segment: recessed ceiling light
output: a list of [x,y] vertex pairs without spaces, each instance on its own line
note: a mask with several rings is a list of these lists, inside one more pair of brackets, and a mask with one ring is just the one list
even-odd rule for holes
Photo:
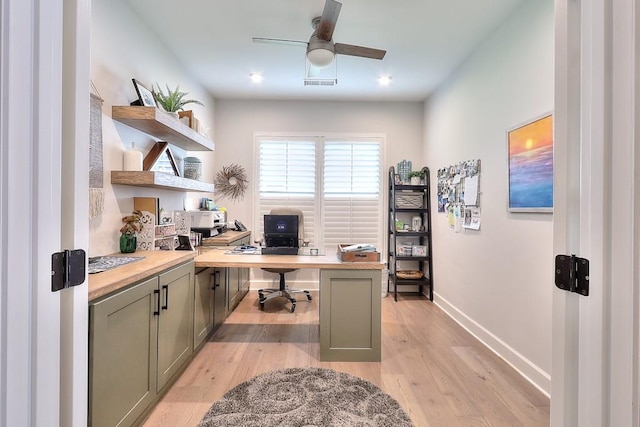
[[252,72],[254,73],[250,73],[249,77],[253,83],[258,83],[262,82],[263,78],[263,76],[262,74],[257,72]]
[[392,81],[392,77],[388,75],[384,76],[380,76],[378,80],[378,81],[381,86],[386,86],[390,85],[391,81]]

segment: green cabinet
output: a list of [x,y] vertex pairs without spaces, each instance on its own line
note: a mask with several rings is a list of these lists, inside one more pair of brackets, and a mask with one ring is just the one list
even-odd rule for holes
[[158,368],[157,390],[160,391],[189,358],[193,350],[193,339],[192,328],[193,310],[194,262],[171,270],[159,276],[160,300],[160,313],[158,317]]
[[248,292],[249,286],[249,269],[245,268],[226,268],[227,292],[228,300],[227,307],[229,313],[235,308]]
[[94,427],[131,425],[153,401],[156,394],[156,372],[157,322],[156,316],[158,279],[155,277],[90,306],[90,327],[89,354],[90,358],[89,393],[89,425]]
[[197,270],[195,278],[195,299],[194,322],[194,349],[200,346],[210,334],[214,330],[223,323],[227,315],[226,282],[226,270],[219,268],[205,268]]
[[203,343],[213,330],[217,329],[224,321],[229,313],[235,308],[243,297],[249,292],[249,268],[225,268],[217,267],[212,268],[198,269],[195,279],[194,343],[194,349],[198,347]]
[[381,361],[381,270],[336,270],[322,269],[320,272],[319,313],[320,335],[320,361]]
[[214,320],[213,329],[215,330],[223,323],[226,318],[228,313],[227,308],[227,277],[225,268],[216,267],[214,270],[214,279],[213,283],[214,287],[214,305],[213,322]]
[[89,307],[89,425],[93,427],[106,426],[130,426],[157,400],[158,394],[188,359],[193,351],[192,340],[194,262],[190,261],[93,303]]

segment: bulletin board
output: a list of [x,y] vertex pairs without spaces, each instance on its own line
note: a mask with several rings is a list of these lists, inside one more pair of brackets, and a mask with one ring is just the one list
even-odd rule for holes
[[468,230],[479,230],[481,222],[480,207],[480,159],[465,161],[439,169],[437,173],[438,183],[437,189],[438,207],[438,212],[446,214],[448,223],[455,232],[464,232]]

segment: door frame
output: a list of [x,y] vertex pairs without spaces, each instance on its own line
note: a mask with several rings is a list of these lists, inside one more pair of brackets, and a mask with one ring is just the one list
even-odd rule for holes
[[553,300],[551,425],[566,426],[638,425],[638,354],[639,257],[640,197],[638,193],[639,152],[634,148],[638,140],[638,69],[638,13],[632,0],[556,0],[556,23],[554,189],[554,254],[573,254],[590,259],[590,295],[586,297],[554,289]]
[[0,425],[49,426],[53,425],[86,426],[87,365],[87,284],[59,292],[51,293],[51,254],[67,248],[88,248],[88,145],[86,141],[89,134],[89,56],[90,0],[49,0],[45,2],[18,0],[1,0],[0,78],[0,185]]

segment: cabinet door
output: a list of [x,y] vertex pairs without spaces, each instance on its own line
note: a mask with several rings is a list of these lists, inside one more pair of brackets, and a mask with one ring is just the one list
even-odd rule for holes
[[227,277],[228,299],[228,312],[230,313],[236,307],[238,303],[241,298],[240,287],[239,272],[239,268],[227,268]]
[[239,271],[240,288],[244,298],[244,294],[245,296],[249,290],[250,286],[250,269],[246,268],[240,268]]
[[157,323],[158,295],[153,292],[158,290],[158,278],[155,277],[140,284],[97,303],[90,305],[89,310],[90,321],[89,348],[90,365],[89,386],[89,425],[93,427],[108,426],[129,426],[139,417],[156,396],[156,369]]
[[198,272],[195,276],[195,290],[194,313],[194,349],[198,347],[207,337],[213,328],[214,320],[214,268],[208,268]]
[[227,315],[227,300],[226,296],[227,286],[227,280],[226,268],[214,268],[214,323],[213,327],[215,329],[223,323]]
[[159,275],[160,297],[161,307],[158,328],[158,369],[157,390],[160,391],[170,379],[180,368],[189,357],[193,350],[193,335],[194,263],[190,262]]
[[320,313],[319,317],[320,329],[320,361],[368,361],[379,362],[381,358],[381,270],[331,270],[321,269],[320,274]]

